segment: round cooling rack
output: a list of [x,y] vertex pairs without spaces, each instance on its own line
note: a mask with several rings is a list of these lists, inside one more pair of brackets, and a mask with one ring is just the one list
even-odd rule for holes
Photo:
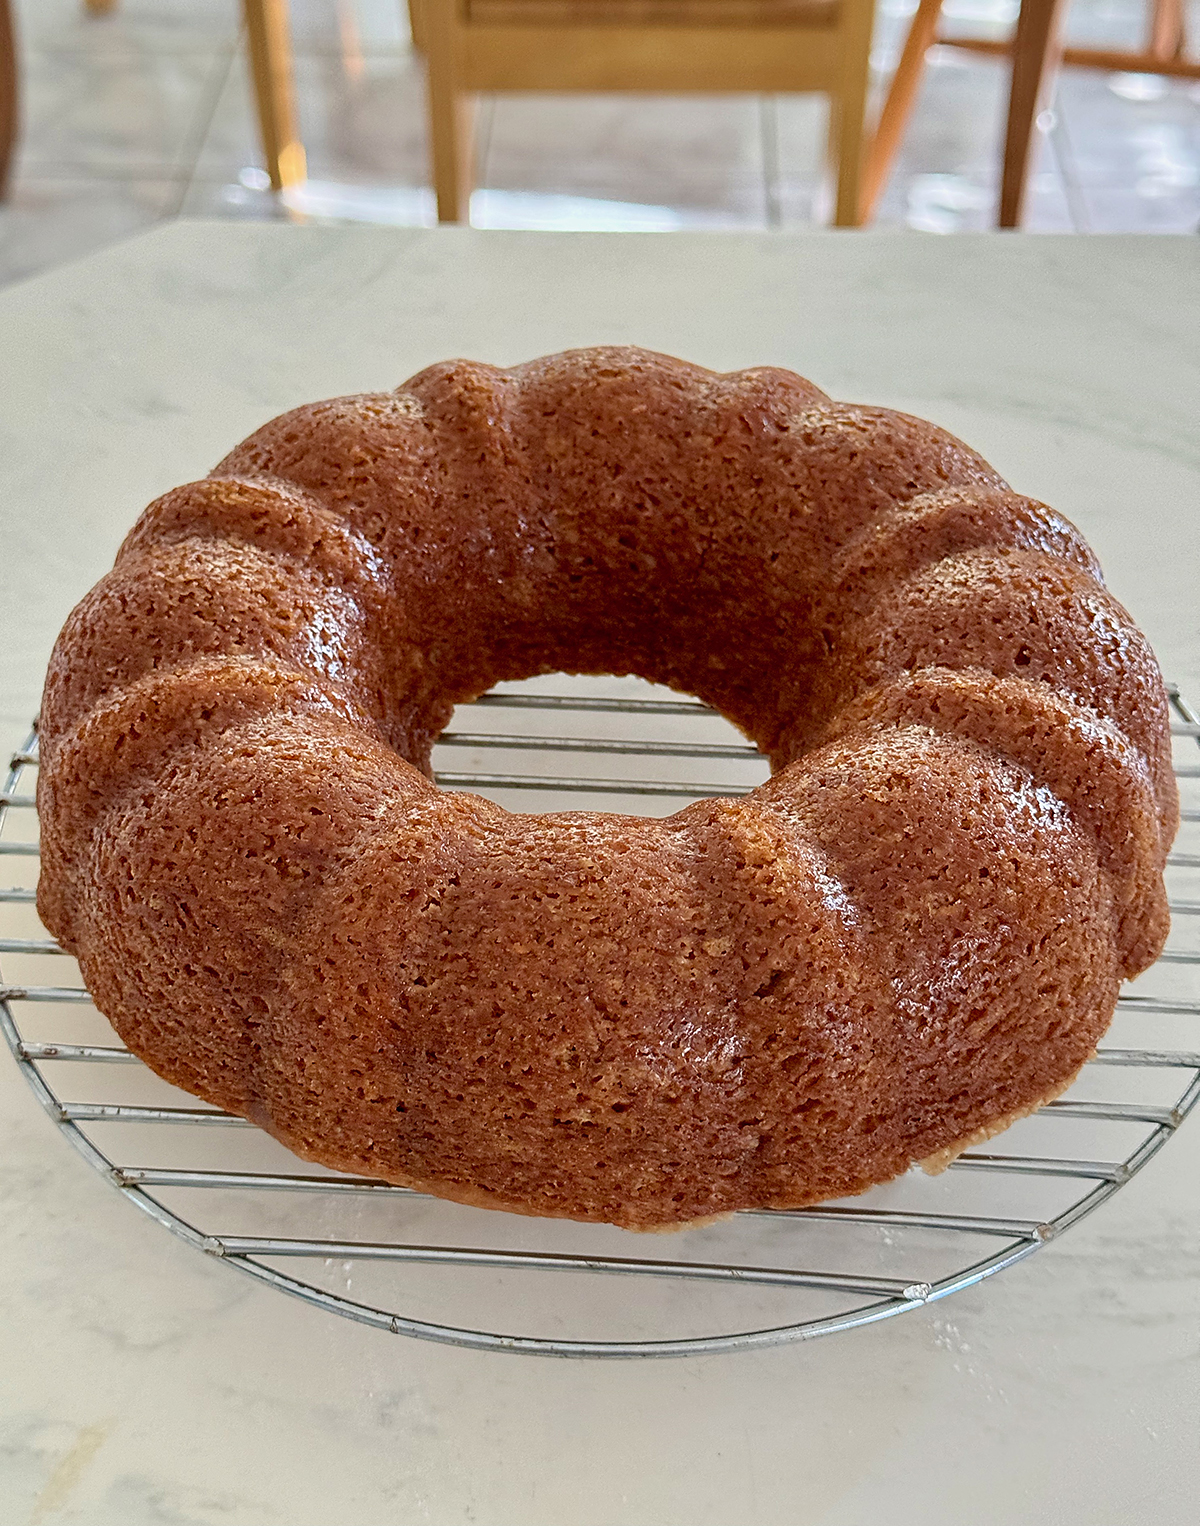
[[[613,1228],[466,1208],[398,1187],[305,1166],[260,1130],[172,1089],[124,1048],[90,1001],[76,968],[36,921],[37,825],[31,777],[37,766],[36,729],[13,758],[0,800],[0,1024],[15,1059],[46,1112],[81,1155],[132,1203],[196,1249],[283,1292],[383,1331],[480,1349],[582,1357],[666,1356],[732,1351],[815,1337],[889,1318],[966,1288],[1028,1256],[1113,1196],[1166,1143],[1200,1096],[1196,1026],[1200,1006],[1200,716],[1172,690],[1175,761],[1184,801],[1183,828],[1168,870],[1174,929],[1159,963],[1123,992],[1110,1035],[1068,1093],[933,1178],[916,1171],[854,1199],[800,1211],[746,1212],[718,1224],[670,1235],[636,1235]],[[713,711],[631,680],[568,680],[560,676],[498,690],[459,710],[434,755],[440,785],[477,790],[511,809],[528,809],[532,790],[545,810],[593,807],[664,815],[694,798],[744,793],[765,777],[765,760]]]

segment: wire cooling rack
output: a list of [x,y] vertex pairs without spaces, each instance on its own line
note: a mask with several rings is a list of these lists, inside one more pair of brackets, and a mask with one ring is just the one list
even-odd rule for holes
[[[285,1293],[381,1330],[469,1347],[579,1357],[666,1356],[746,1349],[846,1330],[915,1309],[972,1285],[1029,1255],[1112,1197],[1164,1145],[1200,1096],[1195,1022],[1200,1015],[1200,716],[1172,690],[1176,766],[1185,802],[1183,830],[1168,870],[1174,920],[1170,945],[1156,966],[1122,994],[1111,1033],[1069,1093],[933,1179],[915,1171],[857,1198],[796,1212],[746,1212],[720,1224],[663,1236],[465,1208],[401,1188],[304,1166],[261,1131],[170,1088],[125,1049],[93,1006],[74,965],[36,922],[37,817],[29,778],[37,767],[36,728],[13,758],[0,800],[0,905],[0,1023],[15,1060],[47,1113],[81,1155],[133,1204],[194,1248]],[[586,805],[650,814],[671,812],[691,798],[745,793],[765,776],[764,761],[714,711],[631,680],[566,680],[560,677],[493,692],[459,711],[434,755],[440,785],[478,790],[512,809],[528,809],[532,790],[544,810]]]

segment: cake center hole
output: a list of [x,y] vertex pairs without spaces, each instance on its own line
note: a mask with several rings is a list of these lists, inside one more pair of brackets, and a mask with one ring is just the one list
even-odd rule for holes
[[500,685],[474,704],[459,706],[435,746],[432,765],[443,788],[472,790],[515,812],[534,813],[580,810],[647,816],[668,816],[698,797],[744,794],[767,778],[768,763],[736,727],[696,699],[633,677],[575,676],[558,673]]

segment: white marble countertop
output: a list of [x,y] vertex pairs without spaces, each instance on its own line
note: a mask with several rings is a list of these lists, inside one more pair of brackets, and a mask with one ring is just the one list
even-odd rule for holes
[[[0,1053],[0,1246],[4,1295],[0,1373],[0,1515],[4,1520],[149,1526],[153,1523],[653,1526],[1052,1523],[1089,1526],[1195,1519],[1200,1482],[1197,1448],[1200,1123],[1193,1122],[1114,1200],[1060,1241],[988,1283],[905,1318],[797,1347],[678,1361],[587,1364],[475,1353],[398,1339],[334,1318],[229,1274],[137,1215],[73,1156]],[[1151,635],[1168,674],[1200,696],[1200,385],[1200,249],[1195,240],[815,235],[594,236],[178,224],[0,294],[0,514],[5,622],[0,698],[5,747],[16,744],[37,704],[46,655],[66,611],[110,563],[119,539],[150,497],[204,471],[251,428],[290,405],[335,393],[389,387],[427,363],[458,353],[502,364],[588,342],[636,342],[721,368],[775,362],[807,374],[832,394],[921,412],[961,434],[1019,487],[1075,519],[1098,550],[1112,586]]]

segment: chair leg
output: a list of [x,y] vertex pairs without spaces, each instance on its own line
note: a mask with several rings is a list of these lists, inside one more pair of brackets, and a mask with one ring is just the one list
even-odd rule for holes
[[1167,61],[1179,58],[1183,55],[1185,42],[1185,13],[1182,0],[1154,0],[1152,11],[1149,42],[1149,51],[1154,58]]
[[0,0],[0,201],[6,196],[17,136],[18,120],[18,88],[15,32],[8,0]]
[[860,225],[861,169],[865,137],[863,129],[861,108],[856,114],[853,103],[838,95],[831,95],[829,99],[829,117],[827,159],[835,179],[834,227],[854,227]]
[[457,69],[454,0],[421,0],[422,29],[426,48],[429,139],[439,222],[469,222],[469,203],[474,181],[474,134],[476,97],[463,88]]
[[874,0],[841,0],[847,16],[841,32],[843,53],[838,90],[830,96],[828,146],[830,164],[836,167],[836,194],[834,224],[843,227],[860,225],[865,142],[865,120],[871,35],[874,16]]
[[110,14],[116,7],[117,0],[84,0],[86,10],[93,15],[103,15]]
[[1022,0],[1012,52],[1013,61],[998,222],[1000,228],[1017,228],[1021,220],[1026,192],[1035,120],[1044,103],[1061,59],[1061,26],[1065,8],[1063,0]]
[[264,154],[273,189],[277,191],[303,182],[306,176],[305,154],[296,132],[293,86],[293,73],[287,0],[242,0]]
[[425,37],[425,23],[421,0],[408,0],[408,9],[411,39],[414,51],[423,54],[428,50]]
[[469,222],[469,204],[474,181],[474,157],[475,97],[444,84],[438,89],[430,72],[430,122],[434,181],[437,203],[438,221],[444,223]]
[[921,0],[914,16],[867,155],[862,192],[862,220],[868,223],[873,215],[914,108],[924,70],[926,52],[935,40],[943,0]]

